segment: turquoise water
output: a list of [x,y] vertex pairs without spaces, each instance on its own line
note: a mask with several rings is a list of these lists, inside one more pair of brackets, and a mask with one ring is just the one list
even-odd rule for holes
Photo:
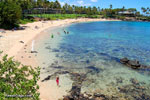
[[[123,57],[127,57],[131,59],[136,59],[145,64],[150,64],[150,23],[146,22],[93,22],[89,23],[80,23],[72,25],[69,28],[68,26],[68,30],[72,32],[72,34],[65,37],[64,41],[66,42],[60,46],[64,47],[64,45],[71,48],[82,48],[83,50],[83,52],[90,51],[98,53],[103,53],[111,57],[121,58]],[[72,53],[76,53],[79,51],[75,51]]]
[[[150,22],[134,22],[112,21],[107,22],[98,22],[78,23],[65,27],[60,27],[59,29],[55,29],[51,32],[55,33],[55,35],[59,32],[61,33],[60,36],[62,40],[57,47],[51,48],[47,48],[51,46],[47,43],[52,43],[49,41],[55,41],[48,38],[41,42],[41,47],[38,49],[40,57],[44,54],[46,66],[49,66],[44,70],[50,70],[46,73],[61,71],[67,71],[86,74],[87,78],[82,84],[81,90],[83,94],[84,92],[91,93],[102,93],[106,95],[113,96],[120,98],[124,98],[126,100],[150,100],[145,98],[150,96],[150,71],[148,70],[143,71],[135,70],[129,68],[119,63],[119,59],[125,57],[131,59],[135,59],[146,65],[150,65]],[[47,59],[52,59],[48,56],[49,52],[54,52],[57,59],[53,64],[49,64]],[[64,34],[64,30],[69,32],[69,34]],[[60,67],[53,67],[54,65]],[[141,89],[142,86],[145,89]],[[124,88],[124,91],[120,90]],[[115,100],[120,100],[119,98]]]

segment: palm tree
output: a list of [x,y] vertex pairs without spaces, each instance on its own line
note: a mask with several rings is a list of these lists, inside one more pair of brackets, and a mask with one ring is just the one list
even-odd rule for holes
[[110,9],[112,9],[112,4],[110,4]]
[[141,9],[144,15],[146,13],[147,9],[143,7]]
[[122,12],[125,11],[125,6],[122,7]]

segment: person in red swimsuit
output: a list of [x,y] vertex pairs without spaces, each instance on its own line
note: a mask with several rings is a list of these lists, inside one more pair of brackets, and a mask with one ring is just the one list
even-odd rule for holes
[[56,81],[58,87],[59,85],[59,77],[56,77]]

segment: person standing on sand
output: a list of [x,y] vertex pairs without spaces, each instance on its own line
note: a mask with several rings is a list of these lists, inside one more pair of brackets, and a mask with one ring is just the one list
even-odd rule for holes
[[59,77],[56,77],[56,81],[58,87],[59,85]]

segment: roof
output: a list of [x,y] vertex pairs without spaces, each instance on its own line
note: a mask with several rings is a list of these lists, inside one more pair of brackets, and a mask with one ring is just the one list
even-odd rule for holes
[[125,11],[122,11],[118,12],[118,14],[135,14],[133,12]]

